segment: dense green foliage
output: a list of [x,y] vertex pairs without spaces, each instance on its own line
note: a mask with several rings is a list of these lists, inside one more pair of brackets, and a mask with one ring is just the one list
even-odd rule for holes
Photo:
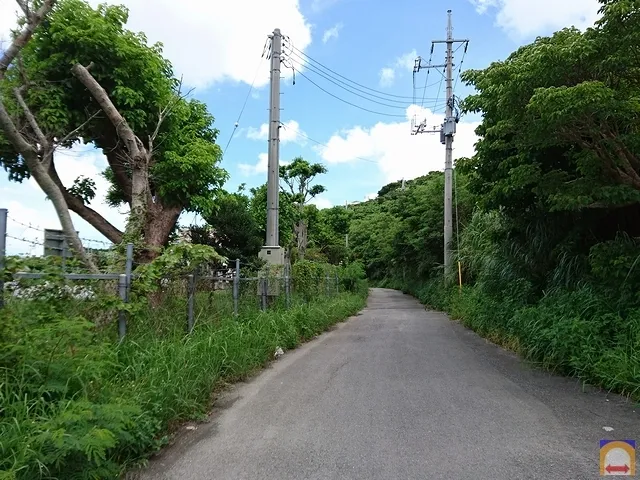
[[243,266],[255,263],[259,251],[264,242],[262,233],[258,222],[251,211],[251,199],[241,192],[235,193],[223,193],[217,197],[215,211],[204,217],[206,225],[190,227],[189,232],[190,238],[193,243],[213,246],[222,255],[232,262],[238,258]]
[[[282,171],[289,185],[289,190],[283,189],[279,192],[279,229],[280,245],[293,253],[290,258],[294,264],[297,259],[297,237],[301,227],[301,220],[304,224],[305,250],[305,259],[335,265],[348,262],[348,252],[346,241],[352,212],[342,207],[336,207],[320,210],[314,204],[308,204],[309,200],[326,189],[320,185],[310,185],[315,176],[327,171],[321,165],[311,164],[297,157],[293,162],[283,167]],[[257,255],[266,238],[267,184],[250,189],[247,195],[243,184],[236,193],[222,192],[218,194],[213,212],[204,216],[206,225],[192,225],[189,229],[190,238],[195,243],[213,246],[219,252],[231,260],[239,258],[242,264],[256,265]]]
[[636,0],[602,0],[602,20],[583,33],[573,29],[565,29],[520,48],[504,61],[494,63],[484,70],[464,72],[463,79],[477,90],[463,102],[465,110],[483,113],[475,157],[457,161],[455,176],[453,249],[462,269],[462,289],[458,289],[458,268],[454,268],[443,281],[443,174],[433,173],[409,183],[403,191],[398,182],[382,187],[379,198],[354,207],[349,238],[353,256],[363,261],[370,279],[414,293],[425,303],[448,311],[478,332],[513,349],[548,368],[580,377],[585,381],[640,398],[640,198],[640,57],[636,54],[640,35],[640,3]]
[[[119,343],[115,337],[116,308],[123,306],[115,296],[104,293],[99,284],[86,285],[98,294],[81,302],[60,290],[21,300],[11,299],[0,314],[0,479],[114,479],[166,443],[173,428],[186,420],[200,420],[206,417],[215,389],[225,383],[243,378],[271,360],[277,348],[290,349],[355,313],[362,307],[366,296],[366,284],[362,283],[363,272],[351,269],[332,271],[341,280],[340,293],[336,292],[335,276],[319,287],[318,279],[293,275],[293,293],[289,309],[277,304],[265,312],[260,312],[255,282],[242,282],[239,317],[232,317],[230,291],[212,291],[207,283],[201,284],[195,298],[197,323],[193,332],[185,334],[186,295],[180,277],[198,266],[219,262],[219,256],[209,247],[201,245],[175,245],[151,263],[139,267],[128,307],[129,327],[127,336]],[[308,271],[326,271],[328,266],[308,264]],[[57,286],[61,280],[52,273],[47,281]],[[54,267],[45,266],[35,269],[55,272]],[[148,296],[159,295],[159,302],[150,302]],[[158,280],[172,276],[168,286]],[[308,298],[307,291],[315,291],[314,299]]]

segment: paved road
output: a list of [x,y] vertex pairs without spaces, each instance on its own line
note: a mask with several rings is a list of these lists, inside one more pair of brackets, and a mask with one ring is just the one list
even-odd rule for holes
[[[248,479],[301,480],[338,479],[391,480],[408,479],[487,480],[516,479],[567,480],[598,479],[599,439],[640,439],[640,410],[616,396],[584,392],[576,381],[556,377],[527,367],[519,359],[482,339],[440,313],[426,311],[417,301],[394,290],[373,289],[366,310],[331,332],[282,357],[257,378],[225,394],[210,422],[183,434],[176,444],[153,461],[143,477],[156,480],[225,480]],[[608,433],[602,427],[614,428]]]

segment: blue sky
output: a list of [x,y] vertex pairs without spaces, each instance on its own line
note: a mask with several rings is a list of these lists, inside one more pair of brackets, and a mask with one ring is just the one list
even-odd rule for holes
[[[225,189],[234,190],[243,182],[250,188],[266,182],[266,137],[259,132],[268,117],[268,62],[260,58],[267,35],[277,26],[296,48],[317,62],[347,78],[377,91],[375,100],[389,106],[373,103],[342,89],[299,63],[304,56],[291,58],[301,71],[292,85],[291,70],[283,70],[282,97],[281,161],[297,156],[325,164],[330,172],[318,180],[328,189],[316,202],[320,208],[363,200],[391,181],[412,178],[443,167],[444,149],[435,134],[410,135],[410,118],[414,112],[430,126],[441,123],[444,86],[439,86],[440,74],[433,70],[429,75],[425,104],[408,109],[413,93],[411,68],[417,54],[428,60],[432,40],[446,38],[447,9],[453,10],[454,37],[471,40],[462,67],[478,69],[504,58],[520,45],[565,26],[574,25],[584,28],[596,18],[597,0],[537,0],[431,0],[424,2],[369,0],[248,0],[224,4],[204,0],[158,1],[152,12],[145,0],[108,1],[126,4],[130,9],[130,28],[145,31],[151,41],[163,41],[167,57],[194,90],[193,95],[206,103],[216,119],[221,147],[227,145],[244,103],[248,99],[222,164],[231,174]],[[42,240],[41,228],[60,228],[53,209],[32,181],[19,185],[8,182],[4,175],[0,180],[0,206],[10,208],[9,235],[37,243]],[[99,152],[83,147],[59,153],[57,160],[63,181],[70,184],[79,174],[95,177],[105,164]],[[462,117],[454,145],[454,157],[472,155],[478,117]],[[93,206],[119,227],[123,227],[126,216],[100,203],[107,185],[98,178],[99,195]],[[0,0],[0,35],[10,27],[14,4],[9,0]],[[41,247],[9,237],[8,253],[40,253]],[[81,236],[94,241],[106,240],[87,224],[75,217]],[[311,83],[309,79],[343,100],[377,112],[372,114],[333,98]],[[436,45],[433,56],[434,64],[444,63],[444,45]],[[459,82],[455,93],[462,98],[471,91]],[[415,76],[418,86],[424,86],[426,71]],[[193,214],[181,217],[181,224],[191,223]],[[457,66],[462,58],[462,49],[454,55]]]

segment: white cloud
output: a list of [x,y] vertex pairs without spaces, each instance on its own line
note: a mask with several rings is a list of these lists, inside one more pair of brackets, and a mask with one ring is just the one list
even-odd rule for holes
[[323,196],[317,196],[315,197],[309,201],[309,203],[315,205],[318,209],[322,209],[329,208],[333,207],[333,203],[330,200]]
[[[249,84],[253,81],[265,41],[275,28],[280,28],[283,35],[287,35],[297,48],[304,51],[311,42],[311,28],[300,11],[299,0],[278,0],[274,8],[273,2],[261,0],[229,1],[222,2],[207,0],[155,0],[151,8],[149,0],[106,0],[111,4],[124,4],[131,10],[127,27],[132,30],[145,32],[150,42],[161,41],[164,45],[164,53],[171,61],[177,76],[184,74],[185,83],[202,89],[222,80],[241,81]],[[263,60],[254,86],[259,87],[268,84],[268,62]],[[286,78],[291,77],[291,70],[283,69],[282,75]],[[105,0],[89,0],[94,7]],[[0,18],[4,19],[4,11],[0,9]],[[2,0],[0,3],[13,3],[8,0]]]
[[[300,145],[305,145],[306,143],[305,132],[301,130],[297,121],[293,120],[290,120],[282,123],[279,134],[281,144],[291,143],[296,143]],[[257,129],[251,126],[247,131],[247,138],[255,140],[268,140],[268,123],[264,123]]]
[[395,66],[400,69],[411,72],[413,69],[417,55],[415,48],[413,50],[400,56],[396,59]]
[[391,86],[395,79],[395,70],[389,67],[385,67],[380,70],[380,86],[385,87]]
[[397,57],[392,64],[381,69],[379,74],[380,76],[380,86],[385,87],[391,86],[394,82],[396,77],[397,72],[401,77],[404,72],[409,72],[413,71],[414,63],[417,56],[417,52],[414,48],[413,50]]
[[516,40],[523,40],[539,34],[548,34],[555,30],[572,25],[582,29],[592,25],[597,18],[599,5],[598,0],[539,0],[535,1],[527,0],[470,0],[476,7],[478,13],[485,13],[492,10],[496,10],[496,24],[507,32]]
[[[243,163],[238,164],[238,168],[243,175],[248,176],[260,174],[266,174],[268,170],[268,153],[260,153],[258,156],[258,160],[255,164],[251,164]],[[279,163],[280,166],[286,165],[290,163],[290,161],[281,159],[280,158]]]
[[9,40],[10,30],[16,27],[17,12],[19,8],[16,2],[11,0],[2,0],[0,3],[0,51],[7,47],[7,43]]
[[[377,163],[387,182],[414,178],[435,170],[444,170],[444,147],[440,142],[439,134],[429,133],[410,135],[411,127],[410,120],[401,122],[389,123],[380,122],[369,128],[358,126],[335,134],[326,143],[326,147],[318,147],[318,152],[325,161],[331,164],[353,162],[363,158],[370,159]],[[457,125],[457,132],[454,143],[454,159],[473,155],[477,137],[474,132],[478,123],[462,122]],[[419,119],[426,118],[426,123],[429,129],[442,123],[442,115],[433,115],[430,110],[412,106],[407,109],[407,120],[415,115]]]
[[252,175],[260,173],[266,173],[268,168],[268,153],[260,153],[258,156],[258,163],[251,165],[252,164],[240,163],[238,166],[241,172],[245,175]]
[[339,31],[342,29],[343,25],[342,23],[338,23],[331,28],[325,31],[322,38],[322,42],[326,44],[331,38],[333,38],[337,39],[339,36]]
[[[223,80],[240,81],[249,84],[256,78],[255,87],[259,88],[269,83],[269,61],[262,60],[257,77],[256,72],[265,41],[275,28],[280,28],[283,35],[287,35],[297,48],[304,51],[311,42],[311,27],[300,11],[299,0],[278,0],[274,8],[273,2],[262,0],[253,0],[222,2],[207,0],[155,0],[151,9],[149,0],[106,0],[110,4],[118,5],[124,4],[130,12],[127,28],[145,33],[150,43],[162,42],[164,46],[164,55],[172,62],[176,76],[184,75],[184,82],[190,86],[204,88]],[[2,38],[7,39],[10,28],[16,27],[17,4],[12,0],[0,0],[0,50]],[[283,69],[282,74],[286,80],[292,76],[291,69]],[[105,2],[104,0],[88,0],[93,7]]]

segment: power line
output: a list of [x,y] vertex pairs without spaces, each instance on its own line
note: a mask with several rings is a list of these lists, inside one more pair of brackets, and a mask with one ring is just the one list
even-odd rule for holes
[[[423,91],[423,94],[421,103],[421,107],[424,107],[425,96],[427,85],[429,74],[431,70],[431,68],[427,68],[427,73],[425,79],[425,87]],[[430,54],[429,63],[430,66],[432,62],[433,51],[433,47]],[[442,84],[442,80],[441,78],[440,85]],[[414,84],[415,86],[415,81]]]
[[[404,108],[416,103],[407,101],[390,99],[382,96],[367,92],[358,88],[350,86],[345,82],[326,74],[310,63],[304,60],[301,56],[294,52],[293,53],[299,60],[294,59],[290,57],[289,58],[294,62],[308,70],[322,77],[341,88],[360,97],[378,104],[394,108]],[[403,106],[398,106],[381,103],[364,96],[364,95],[368,95],[368,96],[381,99],[392,103],[396,103]]]
[[[408,103],[402,106],[388,104],[371,99],[359,94],[339,85],[335,82],[329,78],[322,75],[325,79],[326,78],[332,83],[333,83],[355,95],[373,103],[391,108],[405,110],[413,104]],[[302,73],[298,69],[298,74],[303,76],[308,79],[310,79]],[[298,67],[305,66],[297,63]],[[329,93],[326,91],[325,89],[325,93]]]
[[222,159],[223,159],[230,144],[233,139],[246,106],[249,98],[251,94],[258,76],[265,54],[267,50],[267,43],[265,42],[262,55],[257,68],[252,82],[246,96],[242,107],[235,123],[232,132],[226,145],[223,151]]
[[[308,136],[302,132],[296,129],[281,123],[281,127],[292,131],[298,135],[316,144],[325,148],[330,148],[328,145],[318,141]],[[353,156],[352,158],[372,163],[379,164],[379,162],[374,160],[362,157],[357,156]]]
[[328,91],[316,83],[304,74],[298,70],[298,74],[307,79],[311,83],[319,89],[328,95],[340,101],[349,105],[367,112],[375,114],[389,117],[402,118],[406,118],[406,114],[393,114],[375,111],[371,110],[348,101]]
[[289,41],[289,45],[292,50],[294,50],[308,59],[312,62],[318,64],[322,68],[353,84],[366,90],[372,91],[372,92],[390,97],[411,100],[414,98],[412,97],[392,94],[385,92],[380,91],[366,86],[352,80],[338,73],[314,59],[302,51],[298,49]]
[[[437,103],[437,99],[439,98],[442,86],[443,80],[444,82],[444,75],[442,79],[441,77],[440,84],[438,90],[438,94],[436,98],[436,102],[434,104],[434,108]],[[438,71],[437,68],[436,70]]]
[[[458,81],[461,75],[461,71],[464,60],[466,56],[467,51],[469,42],[467,41],[464,45],[464,49],[463,54],[458,70],[458,74],[457,74],[453,89],[454,91],[457,86]],[[461,44],[456,51],[462,46]]]

